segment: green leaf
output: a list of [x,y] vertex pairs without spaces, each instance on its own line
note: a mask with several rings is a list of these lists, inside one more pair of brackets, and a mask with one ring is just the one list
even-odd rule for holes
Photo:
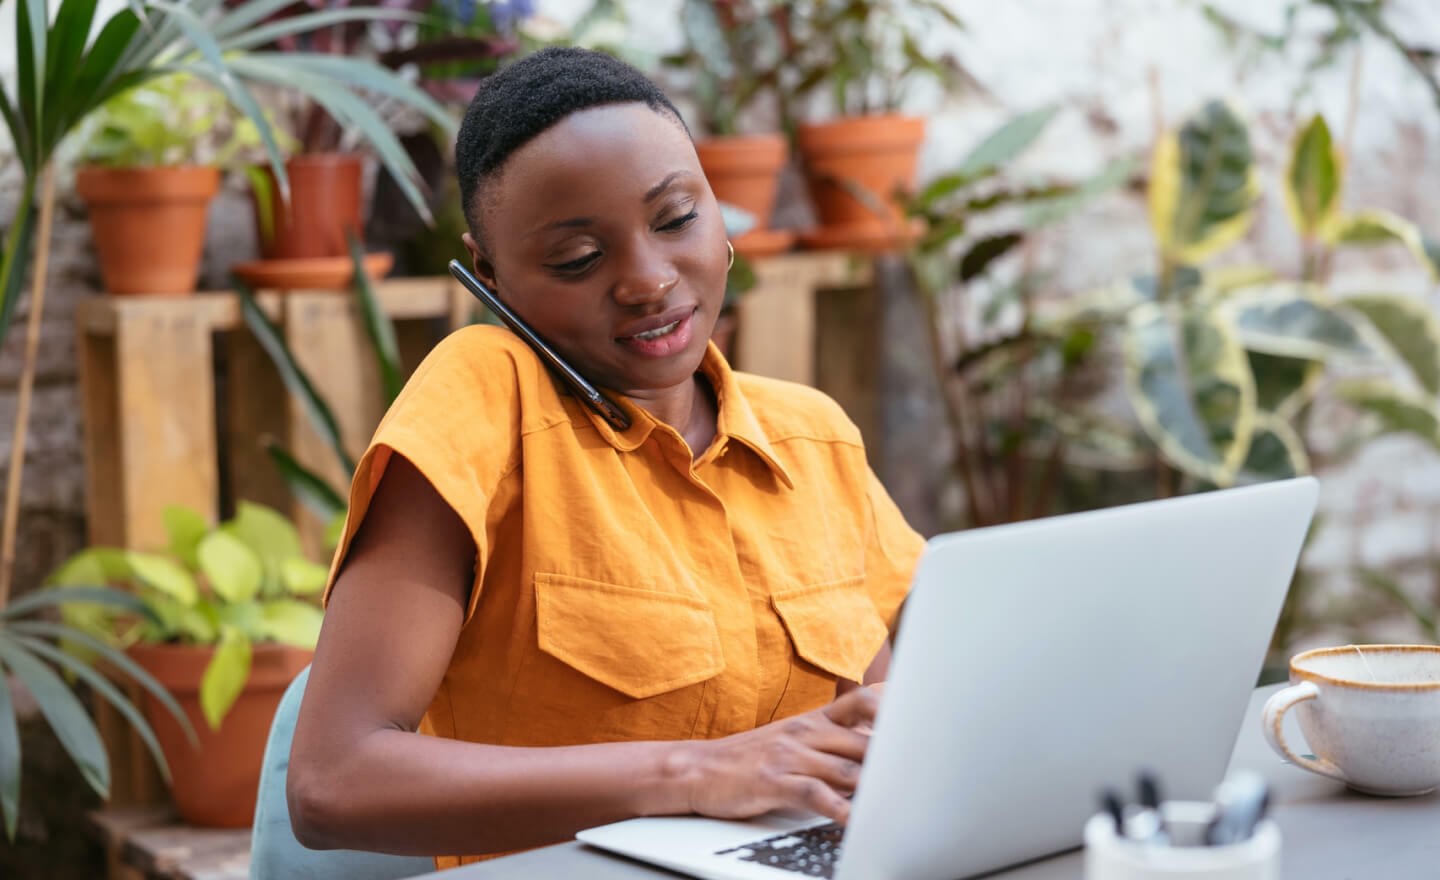
[[167,505],[164,510],[162,516],[169,539],[168,550],[193,569],[198,566],[197,547],[211,527],[206,518],[192,509],[178,505]]
[[1440,254],[1434,244],[1423,235],[1415,224],[1390,212],[1377,209],[1367,209],[1337,221],[1333,237],[1337,243],[1364,246],[1396,242],[1404,244],[1427,271],[1432,280],[1440,281]]
[[35,187],[34,180],[27,174],[21,190],[15,216],[5,236],[3,258],[0,258],[0,341],[7,338],[17,302],[21,295],[30,263],[37,218],[34,206]]
[[87,664],[39,639],[20,637],[15,640],[20,646],[66,670],[89,686],[115,707],[130,723],[154,758],[165,780],[170,781],[170,772],[162,751],[152,729],[138,709],[104,676],[100,674]]
[[153,676],[123,653],[100,640],[66,626],[45,621],[25,621],[13,624],[11,628],[13,632],[53,639],[66,642],[77,642],[92,651],[96,656],[115,668],[149,692],[175,719],[192,743],[197,742],[194,731],[185,712],[174,698]]
[[993,172],[1028,148],[1048,126],[1058,111],[1058,107],[1046,107],[1018,114],[991,133],[966,155],[957,168],[955,174],[973,180]]
[[281,568],[281,578],[287,592],[293,595],[308,595],[320,593],[324,588],[329,578],[329,567],[297,557],[285,560]]
[[330,518],[325,529],[324,538],[327,547],[332,549],[336,548],[343,537],[347,520],[347,512],[341,512]]
[[1024,240],[1024,234],[1017,231],[980,238],[963,255],[959,263],[958,276],[961,282],[967,282],[984,273],[990,264],[1010,251]]
[[46,607],[82,604],[100,605],[143,616],[151,614],[148,607],[141,599],[122,591],[101,587],[77,586],[55,586],[50,588],[33,591],[10,603],[0,614],[4,619],[14,620]]
[[21,745],[16,714],[11,695],[9,680],[4,666],[0,663],[0,811],[3,815],[7,839],[14,841],[18,818],[21,777]]
[[278,39],[296,34],[307,33],[352,22],[385,21],[419,23],[424,21],[425,16],[394,8],[365,8],[332,9],[290,16],[237,33],[227,33],[224,39],[215,34],[218,43],[226,53],[249,50],[270,44]]
[[324,479],[302,465],[276,443],[271,442],[265,448],[292,493],[299,500],[319,516],[326,518],[344,513],[347,505],[345,498]]
[[103,798],[108,797],[110,781],[108,756],[96,728],[82,705],[58,675],[23,648],[7,638],[0,636],[0,659],[31,693],[57,739],[76,765],[87,784]]
[[1309,457],[1302,440],[1291,425],[1272,413],[1257,412],[1255,432],[1242,471],[1243,476],[1252,481],[1258,481],[1289,478],[1305,474],[1311,471]]
[[262,563],[258,555],[240,539],[225,531],[218,531],[210,534],[200,544],[197,552],[201,569],[216,595],[231,603],[247,602],[259,594],[264,574]]
[[1307,127],[1297,133],[1284,179],[1285,206],[1294,227],[1307,239],[1322,238],[1322,232],[1334,224],[1338,215],[1342,179],[1341,160],[1323,116],[1316,114]]
[[1440,424],[1433,401],[1396,387],[1381,379],[1352,379],[1337,383],[1334,390],[1337,397],[1358,409],[1375,416],[1383,433],[1407,433],[1415,435],[1440,448]]
[[1111,161],[1099,172],[1068,191],[1050,198],[1031,202],[1025,206],[1021,224],[1026,230],[1034,230],[1063,221],[1095,199],[1128,182],[1134,174],[1138,163],[1132,158],[1126,157]]
[[261,617],[260,628],[266,637],[274,641],[303,648],[314,648],[319,635],[323,614],[320,609],[309,603],[293,599],[276,599],[263,603],[260,610]]
[[1152,159],[1149,199],[1150,222],[1163,256],[1172,263],[1197,263],[1240,239],[1249,227],[1258,190],[1246,126],[1239,116],[1224,102],[1211,102],[1184,123],[1179,132],[1165,135],[1157,143]]
[[359,240],[353,234],[347,236],[354,277],[354,287],[366,331],[372,344],[380,374],[387,407],[397,398],[403,385],[398,348],[393,324],[380,305],[371,280],[365,270],[363,249]]
[[1401,295],[1371,294],[1347,297],[1339,302],[1340,306],[1358,313],[1368,320],[1410,370],[1421,386],[1432,395],[1440,393],[1440,321],[1430,306],[1417,298]]
[[337,422],[327,402],[321,397],[308,377],[299,366],[278,328],[265,316],[248,285],[232,276],[232,285],[238,296],[244,320],[277,369],[285,386],[304,406],[312,425],[320,436],[331,446],[345,473],[354,474],[355,463],[345,451]]
[[68,114],[62,103],[73,94],[72,86],[82,54],[86,45],[96,9],[96,0],[65,0],[60,5],[50,26],[42,88],[50,104],[43,128],[46,134],[41,143],[54,143],[54,132],[63,127],[67,128],[79,119],[65,119]]
[[293,523],[274,508],[254,502],[241,500],[237,505],[235,517],[225,526],[261,558],[278,564],[282,560],[303,554],[299,533]]
[[1257,406],[1259,410],[1275,414],[1279,419],[1292,420],[1313,395],[1324,372],[1324,364],[1313,360],[1278,356],[1250,350],[1247,357],[1257,390]]
[[240,695],[249,676],[252,658],[252,647],[249,639],[237,628],[223,624],[215,653],[202,676],[199,696],[203,715],[212,730],[218,730],[223,720]]
[[[47,66],[47,29],[49,21],[47,0],[17,0],[16,36],[18,65],[18,104],[23,115],[27,116],[37,137],[44,128],[46,117],[44,77]],[[39,167],[44,161],[34,161],[35,167]]]
[[1374,354],[1352,322],[1342,313],[1329,307],[1322,299],[1322,290],[1304,284],[1281,283],[1247,288],[1236,292],[1221,305],[1234,325],[1245,348],[1252,351],[1281,356],[1303,358],[1327,362],[1333,359],[1363,359]]
[[1255,424],[1255,389],[1243,348],[1234,330],[1214,313],[1197,311],[1178,314],[1148,304],[1132,311],[1125,338],[1125,369],[1129,398],[1143,427],[1167,459],[1186,472],[1224,487],[1232,483],[1248,452]]
[[155,554],[131,551],[126,554],[133,576],[146,586],[185,605],[193,605],[199,597],[199,589],[192,575],[169,558]]

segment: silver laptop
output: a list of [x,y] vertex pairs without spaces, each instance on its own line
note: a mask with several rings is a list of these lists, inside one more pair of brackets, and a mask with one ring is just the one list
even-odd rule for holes
[[743,822],[684,817],[637,819],[586,830],[576,837],[594,846],[701,878],[770,880],[809,875],[847,880],[944,880],[986,872],[1077,847],[1102,785],[1130,785],[1140,767],[1156,770],[1169,798],[1208,798],[1223,774],[1314,511],[1319,487],[1313,478],[1298,479],[935,537],[924,550],[902,618],[890,674],[847,826],[842,830],[817,817],[774,814]]

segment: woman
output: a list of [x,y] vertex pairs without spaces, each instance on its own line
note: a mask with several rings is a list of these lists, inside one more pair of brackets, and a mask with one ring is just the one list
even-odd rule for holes
[[922,545],[873,476],[855,428],[832,401],[809,388],[733,373],[707,341],[721,305],[731,255],[715,201],[680,116],[657,88],[632,68],[605,55],[551,48],[486,79],[461,128],[456,157],[470,233],[464,239],[478,276],[590,380],[616,392],[633,425],[618,432],[567,394],[521,340],[501,328],[473,327],[449,336],[422,364],[381,424],[357,471],[288,773],[295,834],[305,845],[438,855],[440,865],[570,838],[577,829],[635,816],[690,813],[741,818],[782,807],[809,809],[844,822],[876,706],[875,690],[856,686],[884,678],[888,632]]

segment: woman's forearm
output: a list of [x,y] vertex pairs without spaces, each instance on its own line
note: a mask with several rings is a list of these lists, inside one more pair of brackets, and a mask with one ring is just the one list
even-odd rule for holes
[[292,823],[297,839],[307,847],[322,849],[344,848],[421,855],[501,852],[564,841],[580,829],[635,816],[689,813],[693,742],[615,743],[557,748],[521,748],[474,744],[392,729],[374,731],[331,760],[291,763],[288,793]]

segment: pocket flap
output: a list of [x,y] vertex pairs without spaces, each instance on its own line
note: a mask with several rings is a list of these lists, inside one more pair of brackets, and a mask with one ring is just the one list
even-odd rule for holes
[[803,587],[774,594],[771,602],[782,619],[799,655],[808,662],[848,681],[861,682],[868,666],[880,649],[888,632],[870,598],[862,589],[863,578],[853,577],[837,581]]
[[582,578],[543,572],[535,575],[538,638],[540,649],[590,677],[633,698],[642,699],[709,679],[724,669],[724,658],[713,613],[702,601],[687,596],[616,585]]

